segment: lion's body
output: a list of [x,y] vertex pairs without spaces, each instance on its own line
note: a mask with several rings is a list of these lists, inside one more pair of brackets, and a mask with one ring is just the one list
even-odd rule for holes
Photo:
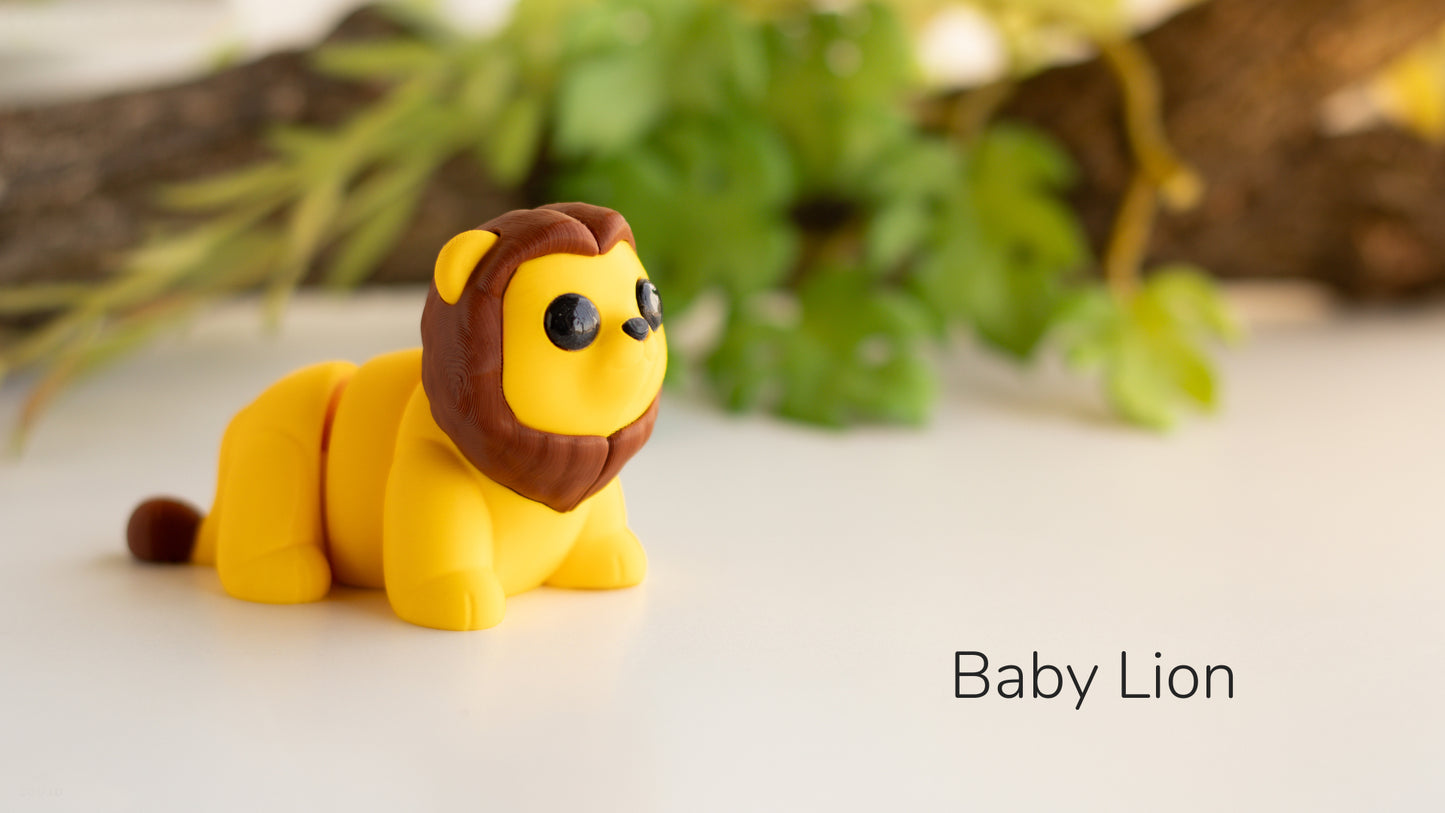
[[[328,362],[299,370],[274,384],[234,417],[223,436],[215,501],[199,532],[192,561],[216,565],[227,592],[260,601],[291,603],[314,600],[327,591],[331,582],[381,589],[393,580],[401,593],[416,579],[445,578],[462,570],[460,563],[485,551],[505,595],[513,595],[550,581],[576,587],[615,587],[640,581],[646,566],[638,545],[634,554],[588,561],[568,559],[581,540],[620,534],[631,536],[622,519],[620,486],[616,481],[565,514],[520,496],[468,465],[433,421],[420,381],[420,349],[383,355],[359,366],[346,362]],[[412,543],[419,535],[470,540],[447,551]],[[457,529],[458,523],[475,525],[471,532]],[[444,507],[428,509],[443,495]],[[399,457],[404,470],[393,471]]]
[[323,598],[333,583],[385,589],[395,613],[416,625],[457,630],[488,628],[503,619],[506,597],[542,585],[602,589],[632,586],[646,575],[646,554],[627,524],[618,472],[650,437],[668,358],[659,296],[637,257],[630,226],[614,211],[582,203],[564,203],[506,213],[451,239],[439,253],[421,321],[422,348],[387,354],[362,364],[327,362],[302,369],[276,382],[236,415],[223,434],[215,501],[209,516],[174,498],[152,498],[134,509],[127,527],[127,543],[136,557],[148,561],[213,563],[228,594],[260,603],[301,603]]

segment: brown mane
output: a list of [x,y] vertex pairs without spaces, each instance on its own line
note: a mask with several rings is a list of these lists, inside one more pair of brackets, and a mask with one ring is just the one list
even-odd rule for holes
[[502,296],[520,263],[559,252],[595,257],[624,240],[636,249],[631,229],[619,212],[585,203],[564,203],[507,213],[477,227],[499,235],[496,242],[476,266],[455,306],[445,303],[433,282],[422,315],[422,386],[430,402],[432,417],[472,465],[492,480],[525,497],[566,513],[607,485],[650,436],[657,413],[656,398],[637,420],[608,437],[562,435],[538,430],[521,424],[504,398],[502,383]]

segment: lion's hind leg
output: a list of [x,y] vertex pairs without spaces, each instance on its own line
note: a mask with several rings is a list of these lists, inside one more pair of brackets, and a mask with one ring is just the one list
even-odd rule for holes
[[216,502],[205,524],[214,527],[216,566],[223,586],[233,597],[268,603],[301,603],[320,599],[330,590],[331,574],[326,555],[322,481],[329,424],[337,399],[356,367],[343,361],[307,367],[277,382],[234,419],[223,440]]

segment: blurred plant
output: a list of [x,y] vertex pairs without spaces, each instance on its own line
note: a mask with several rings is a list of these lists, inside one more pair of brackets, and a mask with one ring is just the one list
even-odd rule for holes
[[21,419],[22,430],[65,382],[144,339],[160,326],[222,296],[262,287],[274,321],[296,285],[314,269],[326,284],[346,288],[365,278],[407,227],[427,181],[456,155],[470,155],[499,184],[525,189],[534,200],[585,199],[624,211],[674,318],[705,294],[721,301],[725,314],[720,336],[696,358],[679,358],[674,370],[701,372],[730,409],[761,409],[828,426],[871,420],[918,422],[926,417],[939,387],[930,349],[961,327],[1013,358],[1030,359],[1054,335],[1076,362],[1102,367],[1108,396],[1122,416],[1144,425],[1165,426],[1183,401],[1211,407],[1217,387],[1201,342],[1232,331],[1207,277],[1177,268],[1140,284],[1139,264],[1157,200],[1187,205],[1199,187],[1158,133],[1157,90],[1138,52],[1087,5],[1045,1],[982,7],[1017,22],[1022,8],[1044,24],[1073,26],[1101,45],[1123,82],[1139,173],[1105,260],[1107,283],[1085,275],[1092,262],[1079,226],[1062,196],[1074,173],[1069,161],[1046,135],[984,116],[955,116],[945,127],[925,123],[916,104],[925,93],[913,64],[911,40],[894,7],[870,2],[831,12],[792,2],[753,3],[749,10],[721,0],[523,0],[505,29],[486,38],[463,35],[417,4],[387,7],[407,33],[366,43],[328,45],[315,55],[321,71],[389,86],[377,103],[331,131],[278,126],[271,138],[275,157],[258,165],[164,191],[166,206],[205,219],[155,236],[129,256],[115,277],[95,288],[39,285],[0,291],[0,314],[50,313],[41,326],[0,352],[0,372],[38,365],[46,370]]

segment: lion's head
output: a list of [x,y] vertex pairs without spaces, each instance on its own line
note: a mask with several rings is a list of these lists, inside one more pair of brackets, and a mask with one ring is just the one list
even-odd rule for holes
[[436,422],[469,461],[486,476],[525,497],[565,513],[607,485],[650,436],[657,412],[657,397],[667,362],[658,296],[638,259],[630,227],[618,212],[584,203],[566,203],[509,212],[453,239],[443,248],[422,316],[422,384]]

